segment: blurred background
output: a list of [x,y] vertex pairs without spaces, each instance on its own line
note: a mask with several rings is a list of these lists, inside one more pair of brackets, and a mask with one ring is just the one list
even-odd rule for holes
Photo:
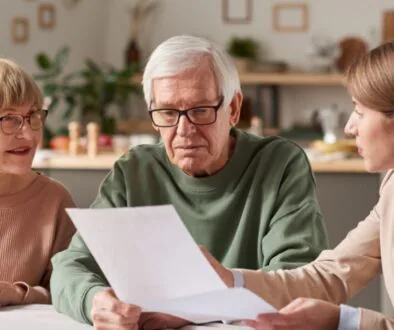
[[[52,60],[64,47],[68,47],[68,56],[60,68],[59,77],[87,68],[85,62],[89,58],[101,68],[106,64],[120,70],[125,68],[128,50],[130,62],[137,62],[142,68],[152,50],[166,38],[180,34],[191,34],[206,37],[218,43],[231,52],[235,58],[247,58],[248,64],[237,61],[246,97],[245,106],[251,108],[244,110],[246,119],[254,114],[261,115],[264,127],[285,131],[298,126],[316,125],[316,110],[336,106],[341,111],[348,113],[352,110],[351,102],[336,73],[342,72],[350,60],[359,53],[377,45],[385,39],[390,38],[390,29],[384,33],[385,20],[394,18],[390,14],[391,0],[308,1],[248,0],[141,0],[45,0],[1,0],[0,22],[2,26],[0,34],[3,41],[0,46],[0,55],[13,58],[32,74],[43,74],[36,62],[37,54],[44,53]],[[121,109],[106,109],[107,116],[114,116],[114,111],[119,119],[146,117],[145,105],[136,101]],[[277,76],[263,77],[257,73],[305,72],[322,74],[318,76],[294,76],[290,82]],[[51,112],[49,123],[54,129],[66,127],[61,121],[62,105],[56,105]],[[65,120],[78,118],[81,114],[80,103]],[[133,90],[129,96],[138,99]],[[107,108],[113,104],[105,104]]]
[[[14,59],[36,78],[45,96],[45,103],[50,112],[46,127],[43,145],[34,162],[34,168],[60,181],[68,187],[79,207],[88,207],[94,198],[100,183],[117,159],[131,147],[143,143],[154,143],[159,140],[148,118],[140,87],[142,70],[151,52],[160,43],[173,35],[188,34],[205,37],[219,44],[232,55],[237,66],[245,97],[239,127],[259,135],[279,135],[290,138],[303,147],[310,160],[316,179],[318,197],[327,226],[332,247],[336,245],[357,222],[363,220],[377,200],[381,175],[366,172],[353,140],[342,133],[345,122],[353,107],[343,82],[343,73],[351,62],[361,54],[385,41],[394,39],[394,5],[392,0],[285,0],[17,0],[0,0],[0,56]],[[352,304],[393,314],[382,281],[378,278],[365,291],[352,300]],[[88,123],[94,123],[89,131],[85,128]]]

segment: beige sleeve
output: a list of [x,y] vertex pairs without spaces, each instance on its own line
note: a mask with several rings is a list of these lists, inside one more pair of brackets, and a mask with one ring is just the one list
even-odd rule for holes
[[[72,208],[76,205],[67,191],[65,191],[65,197],[59,208],[56,220],[57,220],[57,226],[51,253],[51,257],[60,252],[66,249],[69,245],[72,238],[76,231],[76,230],[71,220],[65,210],[67,208]],[[45,288],[49,288],[49,283],[50,277],[52,273],[52,264],[53,263],[49,262],[46,272],[40,284]]]
[[264,273],[260,271],[242,270],[244,274],[246,287],[260,296],[276,308],[281,308],[297,297],[307,297],[329,301],[337,304],[345,302],[364,287],[381,271],[380,240],[379,236],[380,228],[380,200],[365,221],[360,222],[334,250],[324,250],[315,261],[305,266],[292,270],[281,270]]
[[20,299],[19,303],[15,302],[11,305],[28,304],[50,304],[51,302],[50,295],[49,291],[45,288],[40,286],[31,286],[24,282],[20,281],[18,282],[14,282],[13,285],[17,295],[19,295]]
[[[67,248],[75,231],[75,227],[65,211],[65,208],[76,206],[68,192],[64,191],[65,196],[60,204],[56,218],[56,232],[53,244],[52,246],[51,257],[57,253]],[[21,297],[20,302],[15,304],[50,304],[51,300],[49,290],[49,281],[52,271],[52,266],[50,261],[39,286],[31,286],[24,282],[17,282],[13,283],[15,290]]]
[[361,309],[361,311],[360,330],[380,329],[381,330],[394,330],[394,319],[391,319],[378,312],[370,310],[365,309]]

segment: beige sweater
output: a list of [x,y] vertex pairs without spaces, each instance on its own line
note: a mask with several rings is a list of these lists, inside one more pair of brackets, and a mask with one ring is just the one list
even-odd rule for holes
[[50,259],[56,253],[67,247],[75,230],[65,211],[65,207],[73,207],[74,203],[66,189],[59,183],[43,175],[39,175],[27,188],[18,193],[0,198],[0,306],[20,304],[39,303],[50,303],[50,296],[48,290],[51,267]]
[[[382,182],[379,201],[366,219],[358,224],[334,250],[323,251],[315,262],[293,270],[283,270],[265,273],[257,271],[244,270],[246,287],[258,294],[277,308],[281,308],[297,297],[319,298],[339,304],[344,302],[364,288],[368,283],[372,279],[383,270],[384,280],[392,303],[394,303],[394,174],[391,170]],[[394,319],[390,319],[379,313],[371,310],[361,309],[360,329],[394,329]]]

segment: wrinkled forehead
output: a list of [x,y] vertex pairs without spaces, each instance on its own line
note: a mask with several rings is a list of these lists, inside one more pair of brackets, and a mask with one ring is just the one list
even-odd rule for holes
[[219,94],[217,84],[212,71],[208,70],[188,70],[188,71],[178,75],[170,77],[166,77],[154,79],[152,83],[152,104],[162,106],[176,106],[180,107],[187,106],[192,106],[198,104],[203,104],[209,102],[216,101]]

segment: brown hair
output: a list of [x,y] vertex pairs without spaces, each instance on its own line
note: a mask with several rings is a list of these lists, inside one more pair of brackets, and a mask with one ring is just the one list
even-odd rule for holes
[[43,97],[39,88],[31,76],[24,71],[18,64],[8,59],[0,58],[0,109],[2,109],[14,106],[30,105],[39,109],[41,109],[43,105]]
[[394,42],[387,42],[358,57],[349,67],[346,74],[346,83],[349,93],[360,103],[372,109],[379,111],[385,111],[394,110]]

